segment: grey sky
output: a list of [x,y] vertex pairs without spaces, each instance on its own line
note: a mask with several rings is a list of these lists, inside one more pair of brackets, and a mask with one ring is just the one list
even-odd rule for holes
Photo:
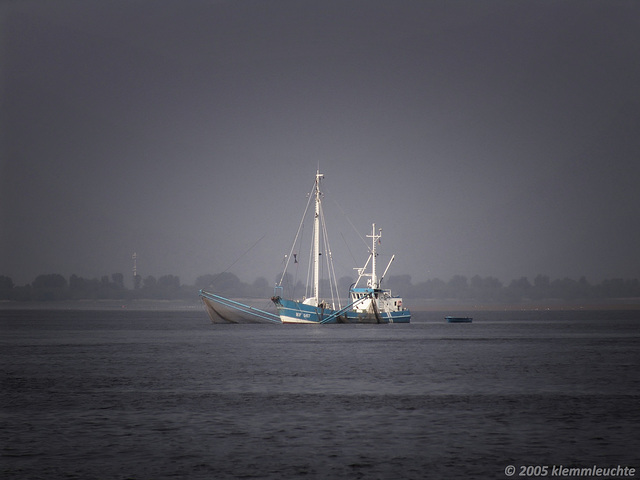
[[359,240],[342,216],[341,208],[363,235],[374,221],[383,229],[382,254],[398,256],[390,274],[410,274],[415,281],[455,275],[493,275],[504,281],[539,274],[578,278],[640,277],[640,2],[634,1],[185,1],[61,1],[6,2],[2,6],[2,149],[0,209],[1,272],[21,285],[43,272],[92,277],[131,270],[131,254],[137,251],[141,275],[178,274],[186,284],[203,274],[223,271],[264,234],[264,238],[229,270],[249,282],[260,274],[272,282],[292,241],[318,164],[325,175],[326,206],[334,255],[343,261],[338,274],[352,274],[350,250],[359,262],[365,257]]

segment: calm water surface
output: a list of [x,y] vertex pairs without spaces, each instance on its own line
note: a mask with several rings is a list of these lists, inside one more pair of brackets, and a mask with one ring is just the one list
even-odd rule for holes
[[0,476],[5,479],[324,478],[339,479],[506,478],[505,466],[540,465],[640,467],[640,311],[545,312],[474,312],[474,324],[445,324],[442,313],[416,314],[411,325],[355,326],[210,325],[204,312],[199,311],[0,311],[2,388],[2,434]]

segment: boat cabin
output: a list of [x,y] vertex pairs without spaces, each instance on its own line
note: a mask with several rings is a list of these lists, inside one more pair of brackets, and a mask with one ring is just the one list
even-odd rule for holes
[[376,302],[377,311],[387,312],[398,311],[403,311],[403,302],[401,297],[393,296],[390,290],[377,288],[353,288],[350,290],[351,302],[355,302],[366,297],[369,297],[366,299],[361,301],[354,306],[354,310],[357,312],[371,312],[373,308],[372,301]]

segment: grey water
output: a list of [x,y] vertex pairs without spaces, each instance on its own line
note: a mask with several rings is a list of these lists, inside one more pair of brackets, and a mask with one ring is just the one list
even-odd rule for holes
[[473,324],[445,324],[443,312],[416,313],[410,325],[211,325],[203,311],[15,311],[0,311],[2,392],[0,476],[5,479],[125,479],[323,478],[340,479],[506,478],[505,467],[513,465],[517,475],[528,465],[640,467],[640,311],[567,311],[473,312]]

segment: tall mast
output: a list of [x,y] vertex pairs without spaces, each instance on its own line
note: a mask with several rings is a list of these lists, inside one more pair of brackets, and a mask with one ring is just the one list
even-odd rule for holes
[[372,238],[372,251],[371,255],[372,259],[371,285],[372,288],[378,288],[378,281],[376,273],[376,248],[377,240],[381,238],[381,234],[376,235],[375,226],[375,222],[372,226],[372,235],[368,235],[366,236]]
[[316,194],[315,205],[314,232],[314,256],[313,260],[314,264],[314,297],[316,302],[319,302],[319,277],[320,233],[320,205],[321,199],[320,182],[323,176],[318,169],[316,175],[315,190]]

